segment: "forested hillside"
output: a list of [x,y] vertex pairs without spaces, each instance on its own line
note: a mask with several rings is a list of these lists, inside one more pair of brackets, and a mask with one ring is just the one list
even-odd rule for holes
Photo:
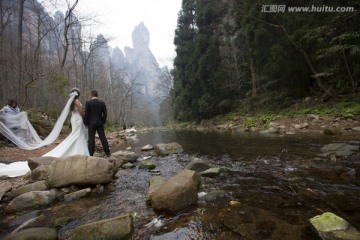
[[[316,1],[244,0],[209,1],[205,0],[183,0],[176,31],[175,41],[177,55],[174,62],[174,86],[172,97],[176,120],[196,120],[208,118],[240,108],[252,110],[258,108],[277,109],[288,106],[298,99],[315,96],[322,100],[337,99],[344,95],[358,93],[360,88],[360,30],[359,2],[351,0]],[[314,7],[310,13],[302,9],[295,9],[291,7]]]

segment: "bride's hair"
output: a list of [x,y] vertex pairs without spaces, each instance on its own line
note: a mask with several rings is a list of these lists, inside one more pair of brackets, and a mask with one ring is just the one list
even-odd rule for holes
[[78,88],[74,88],[72,89],[71,89],[70,93],[76,92],[77,94],[77,96],[75,96],[73,101],[70,106],[70,110],[73,111],[75,110],[75,104],[76,98],[77,100],[80,95],[80,90]]

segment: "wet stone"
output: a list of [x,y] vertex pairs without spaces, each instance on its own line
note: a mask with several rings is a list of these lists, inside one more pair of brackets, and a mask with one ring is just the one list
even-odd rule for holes
[[208,177],[217,177],[215,176],[221,175],[219,174],[223,171],[222,170],[221,168],[212,168],[208,169],[200,173],[201,176]]
[[213,202],[220,198],[222,198],[228,196],[228,193],[227,192],[223,190],[218,190],[220,191],[213,191],[208,193],[204,196],[204,200],[208,203]]
[[152,145],[148,144],[149,145],[145,145],[145,146],[141,148],[141,151],[149,151],[154,149],[154,147]]
[[139,167],[139,169],[147,169],[151,170],[156,168],[156,166],[153,162],[149,161],[145,161],[147,160],[140,162]]
[[325,239],[349,240],[360,239],[360,232],[358,231],[352,226],[344,219],[330,212],[327,212],[321,215],[318,215],[310,219],[310,222],[313,228],[320,238]]
[[31,219],[39,216],[43,213],[41,212],[43,211],[37,210],[30,212],[26,214],[22,215],[18,217],[12,221],[11,221],[9,225],[10,227],[17,226],[18,226]]

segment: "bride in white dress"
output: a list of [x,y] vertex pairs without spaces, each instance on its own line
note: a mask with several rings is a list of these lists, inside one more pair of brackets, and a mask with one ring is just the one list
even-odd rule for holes
[[[54,149],[42,156],[63,157],[77,155],[84,155],[89,156],[89,153],[87,143],[87,132],[83,123],[82,115],[84,114],[81,103],[78,99],[80,93],[79,89],[75,88],[70,91],[69,98],[53,129],[49,135],[43,140],[38,135],[27,118],[26,111],[16,115],[13,115],[0,112],[0,132],[20,148],[26,150],[32,150],[37,149],[43,146],[49,145],[57,139],[70,110],[72,113],[71,119],[72,131],[69,136]],[[0,176],[7,176],[14,177],[23,175],[30,171],[27,160],[10,164],[9,165],[0,163]],[[10,127],[4,123],[18,124],[21,130],[19,134],[13,132]]]
[[74,93],[75,97],[70,107],[71,113],[72,113],[71,118],[71,126],[72,130],[69,136],[66,137],[59,145],[49,152],[42,156],[61,157],[65,157],[77,155],[83,155],[88,156],[90,155],[88,150],[87,141],[87,132],[84,124],[83,123],[84,110],[83,110],[81,102],[79,101],[80,91],[76,88],[71,89],[71,94]]

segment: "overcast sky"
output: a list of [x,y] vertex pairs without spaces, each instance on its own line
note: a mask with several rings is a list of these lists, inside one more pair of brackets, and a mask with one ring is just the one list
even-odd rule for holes
[[177,25],[177,19],[181,6],[182,0],[80,0],[76,8],[77,12],[84,16],[89,15],[96,16],[98,23],[96,28],[91,28],[94,34],[102,33],[105,37],[109,37],[113,39],[109,44],[113,47],[117,46],[123,51],[125,46],[132,47],[132,32],[136,26],[143,22],[149,31],[150,35],[150,49],[161,66],[167,65],[171,67],[172,60],[175,56],[175,48],[173,43],[175,30]]

